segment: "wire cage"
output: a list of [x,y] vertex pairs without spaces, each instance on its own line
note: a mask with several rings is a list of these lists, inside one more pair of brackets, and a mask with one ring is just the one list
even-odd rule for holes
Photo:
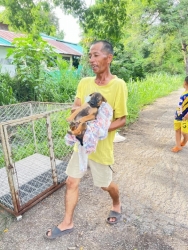
[[70,113],[71,104],[52,103],[32,102],[28,102],[11,105],[0,106],[0,205],[18,218],[20,216],[28,209],[53,192],[65,184],[66,177],[65,169],[72,153],[72,147],[70,147],[65,144],[64,137],[67,132],[68,126],[66,118]]

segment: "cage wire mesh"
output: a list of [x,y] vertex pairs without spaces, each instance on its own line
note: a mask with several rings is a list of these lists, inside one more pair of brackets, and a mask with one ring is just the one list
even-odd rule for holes
[[33,201],[41,198],[41,194],[45,195],[49,190],[59,186],[66,181],[65,169],[72,153],[72,147],[65,145],[64,137],[67,132],[68,126],[66,119],[70,112],[70,104],[31,102],[28,103],[24,103],[4,106],[0,106],[0,181],[1,185],[0,192],[0,205],[12,211],[15,215],[21,214],[24,208]]

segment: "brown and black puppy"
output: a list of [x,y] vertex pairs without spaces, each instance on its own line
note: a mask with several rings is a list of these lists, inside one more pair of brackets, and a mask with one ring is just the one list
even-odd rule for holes
[[85,103],[73,112],[67,119],[68,122],[70,122],[70,131],[67,132],[70,134],[75,135],[78,140],[80,141],[81,145],[83,145],[83,137],[86,130],[87,126],[86,122],[89,121],[96,119],[97,113],[98,113],[98,109],[102,103],[102,102],[106,102],[106,100],[100,93],[96,92],[95,92],[90,95],[90,100],[86,103]]

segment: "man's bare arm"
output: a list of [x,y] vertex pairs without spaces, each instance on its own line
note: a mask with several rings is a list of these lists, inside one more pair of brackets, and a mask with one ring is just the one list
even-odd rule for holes
[[81,99],[76,97],[73,104],[71,111],[72,114],[77,108],[79,108],[81,105]]
[[126,116],[124,116],[119,118],[118,118],[112,122],[108,130],[109,132],[117,129],[124,126],[126,122]]

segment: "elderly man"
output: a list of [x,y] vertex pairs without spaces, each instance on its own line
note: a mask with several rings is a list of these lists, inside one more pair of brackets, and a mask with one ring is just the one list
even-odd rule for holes
[[[109,128],[107,138],[98,142],[96,152],[90,154],[88,158],[88,164],[90,168],[93,179],[94,185],[101,188],[109,193],[112,201],[112,204],[110,212],[106,220],[107,223],[114,224],[120,220],[121,216],[121,205],[118,186],[112,181],[112,169],[111,165],[114,163],[113,146],[113,142],[115,135],[117,129],[124,126],[126,121],[127,109],[126,103],[127,101],[127,88],[125,82],[116,76],[111,74],[110,67],[113,57],[113,50],[112,46],[109,42],[102,40],[96,41],[91,44],[89,52],[89,62],[92,69],[95,74],[95,77],[87,77],[82,79],[78,85],[77,91],[73,107],[75,109],[81,106],[89,95],[94,92],[99,92],[102,94],[113,109],[113,119]],[[75,150],[68,164],[66,172],[68,176],[66,183],[65,206],[65,214],[63,220],[59,225],[49,229],[45,234],[45,238],[53,239],[73,231],[74,227],[73,218],[73,214],[78,201],[78,196],[79,184],[81,179],[85,173],[80,170],[79,165],[78,153]]]

